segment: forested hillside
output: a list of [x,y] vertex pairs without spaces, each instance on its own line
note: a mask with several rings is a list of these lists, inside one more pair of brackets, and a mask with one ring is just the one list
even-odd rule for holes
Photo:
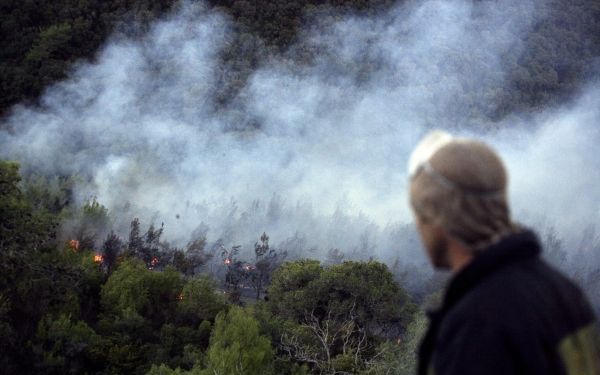
[[[154,19],[165,16],[178,3],[172,0],[154,1],[137,0],[125,1],[14,1],[6,0],[0,6],[1,27],[0,52],[0,113],[5,114],[13,104],[27,102],[36,102],[45,87],[65,77],[77,61],[94,59],[96,52],[109,37],[139,35]],[[538,11],[540,20],[524,41],[524,53],[504,56],[510,66],[508,84],[498,96],[499,105],[492,117],[498,119],[513,111],[528,111],[566,100],[598,70],[600,51],[600,4],[595,0],[562,1],[561,0],[539,1]],[[247,78],[256,68],[269,59],[285,52],[290,45],[296,41],[301,28],[316,21],[328,23],[346,14],[376,14],[398,4],[399,0],[282,1],[256,0],[212,1],[207,5],[229,15],[234,22],[233,41],[221,54],[221,63],[231,72],[220,84],[214,99],[217,106],[228,103],[244,85]],[[297,60],[311,60],[311,51],[301,51],[291,57]]]
[[[257,240],[252,259],[239,257],[239,247],[208,246],[203,236],[191,242],[184,248],[176,248],[161,239],[163,229],[152,226],[144,230],[137,219],[132,220],[129,238],[120,238],[111,232],[104,237],[99,237],[111,220],[109,212],[94,200],[77,211],[61,198],[67,193],[40,182],[21,184],[17,164],[0,162],[0,255],[0,365],[4,374],[64,374],[68,373],[129,374],[257,374],[360,373],[367,374],[410,373],[414,365],[414,352],[418,338],[424,327],[424,318],[385,265],[378,262],[342,262],[343,254],[336,250],[324,266],[315,260],[289,259],[286,251],[272,248],[265,233]],[[72,237],[67,241],[58,240],[59,224],[70,221],[74,226],[61,230]]]

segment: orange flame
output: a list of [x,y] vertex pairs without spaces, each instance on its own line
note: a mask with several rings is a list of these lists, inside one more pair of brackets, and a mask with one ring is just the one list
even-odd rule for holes
[[227,257],[224,261],[225,264],[227,265],[231,264],[231,260],[228,258]]
[[94,262],[97,263],[102,263],[103,261],[103,256],[99,254],[95,254],[94,257]]
[[75,239],[71,239],[73,240],[70,240],[68,244],[69,244],[70,249],[74,252],[77,252],[79,249],[79,241]]
[[151,263],[152,266],[156,266],[159,262],[158,258],[157,257],[153,257],[150,263]]
[[184,298],[184,297],[183,293],[181,293],[175,298],[178,300],[183,300]]

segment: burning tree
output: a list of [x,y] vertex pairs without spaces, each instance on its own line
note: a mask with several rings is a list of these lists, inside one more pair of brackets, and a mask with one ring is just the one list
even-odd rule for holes
[[223,246],[221,255],[226,268],[225,281],[225,289],[228,294],[230,300],[235,303],[239,303],[241,294],[240,289],[241,283],[247,278],[248,274],[243,262],[237,257],[241,246],[237,245],[228,250]]
[[74,239],[73,239],[68,242],[68,244],[69,248],[74,252],[80,251],[79,250],[80,246],[80,242],[78,240]]
[[73,238],[68,244],[74,251],[85,250],[93,250],[99,236],[103,236],[107,232],[110,225],[110,220],[107,208],[98,202],[95,197],[91,200],[86,202],[81,209],[76,212],[75,216],[64,221],[62,225],[63,229],[67,229],[68,235]]
[[103,255],[103,264],[109,274],[112,272],[116,264],[118,256],[122,250],[124,245],[122,240],[112,231],[107,237],[102,247]]
[[152,223],[145,234],[141,234],[140,226],[140,222],[138,218],[134,218],[131,223],[131,227],[128,244],[127,253],[140,259],[145,263],[148,269],[153,269],[162,264],[161,260],[162,254],[160,252],[162,245],[160,241],[164,228],[164,222],[157,230]]

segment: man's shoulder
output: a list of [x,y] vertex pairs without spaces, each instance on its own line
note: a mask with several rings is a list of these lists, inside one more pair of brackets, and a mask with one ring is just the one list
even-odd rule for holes
[[[487,276],[471,288],[456,305],[456,310],[466,310],[465,313],[476,313],[486,308],[495,308],[499,311],[504,312],[502,307],[507,307],[509,311],[514,311],[521,307],[531,306],[535,302],[542,304],[554,302],[558,299],[568,302],[565,300],[582,298],[582,293],[576,285],[561,273],[541,259],[533,259],[526,262],[521,262],[506,266]],[[488,310],[483,312],[489,314],[497,310]]]
[[529,261],[507,266],[489,275],[474,286],[450,310],[444,320],[447,325],[462,324],[462,322],[480,322],[503,331],[511,332],[523,330],[533,332],[553,331],[559,335],[593,319],[593,315],[585,297],[577,286],[561,273],[540,259],[533,259]]

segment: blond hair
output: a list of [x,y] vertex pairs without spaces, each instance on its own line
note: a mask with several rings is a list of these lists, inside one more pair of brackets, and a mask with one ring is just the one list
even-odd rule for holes
[[473,250],[482,250],[506,234],[512,232],[517,227],[511,222],[507,196],[507,174],[504,166],[497,153],[484,143],[474,140],[450,138],[446,137],[441,145],[417,165],[412,166],[410,202],[419,220],[438,225]]

